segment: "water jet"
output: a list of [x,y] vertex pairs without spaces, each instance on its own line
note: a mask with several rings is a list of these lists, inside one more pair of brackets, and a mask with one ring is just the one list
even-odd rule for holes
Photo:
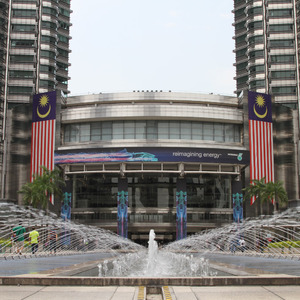
[[[100,260],[96,263],[89,266],[89,271],[93,269],[95,278],[92,282],[103,285],[108,284],[120,284],[157,283],[185,285],[202,284],[209,284],[209,282],[234,282],[232,278],[246,276],[245,280],[250,280],[253,274],[261,274],[266,271],[275,274],[277,270],[271,269],[272,265],[276,266],[279,272],[287,274],[300,276],[299,270],[300,248],[299,222],[300,218],[298,209],[289,210],[274,216],[265,216],[254,219],[249,219],[240,224],[233,223],[219,228],[209,230],[190,236],[183,240],[176,241],[163,247],[158,247],[155,238],[155,231],[150,231],[148,249],[129,240],[121,237],[111,232],[95,227],[64,221],[51,214],[47,215],[42,211],[28,207],[23,207],[6,203],[0,203],[0,241],[1,245],[0,262],[4,265],[5,259],[15,264],[23,264],[27,261],[45,258],[56,260],[63,256],[69,257],[86,256],[92,254]],[[18,221],[25,227],[37,226],[41,236],[39,251],[32,256],[28,243],[25,243],[25,250],[21,258],[12,251],[11,229]],[[50,255],[47,246],[47,232],[55,226],[60,238],[57,245],[56,256]],[[66,275],[54,271],[50,274],[61,274],[69,284],[80,276],[87,276],[90,280],[91,272],[84,273],[81,269],[82,266],[76,266]],[[245,242],[245,248],[242,250],[238,243],[242,237]],[[244,264],[243,269],[232,267],[237,260],[239,265]],[[254,272],[250,270],[251,265],[258,265]],[[280,263],[284,265],[283,272],[280,268]],[[293,270],[294,266],[298,270]],[[267,259],[270,263],[266,264]]]

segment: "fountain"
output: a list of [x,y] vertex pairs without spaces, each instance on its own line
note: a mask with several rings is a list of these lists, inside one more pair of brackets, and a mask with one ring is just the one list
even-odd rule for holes
[[158,248],[157,242],[155,240],[155,233],[153,229],[151,229],[149,234],[148,251],[145,250],[134,253],[130,253],[119,257],[112,262],[106,260],[102,263],[98,265],[99,271],[99,277],[158,277],[188,277],[211,276],[217,275],[210,267],[208,260],[201,257],[195,257],[192,255],[187,255],[183,253],[174,253]]
[[[57,232],[59,237],[57,244],[56,256],[94,253],[101,256],[101,262],[95,265],[97,276],[104,279],[124,277],[131,278],[158,278],[209,277],[224,276],[220,268],[215,268],[215,261],[217,256],[228,257],[255,257],[273,258],[300,261],[300,241],[299,224],[300,214],[298,210],[289,210],[273,216],[261,216],[255,219],[248,219],[240,224],[233,223],[222,227],[204,231],[159,248],[155,239],[155,233],[152,229],[149,234],[148,249],[129,240],[121,237],[113,233],[96,227],[79,224],[69,221],[65,221],[50,213],[46,215],[44,211],[0,202],[0,264],[2,259],[6,260],[18,258],[24,258],[28,259],[38,257],[51,256],[48,246],[48,231],[54,228]],[[19,223],[27,229],[25,246],[22,256],[14,253],[11,237],[11,228]],[[37,227],[40,234],[40,245],[37,253],[32,256],[30,245],[28,241],[28,231],[33,226]],[[246,243],[241,247],[241,239]]]
[[29,238],[29,233],[32,228],[36,227],[40,236],[39,247],[38,251],[33,257],[49,255],[50,251],[49,246],[49,232],[54,229],[56,231],[58,238],[56,245],[56,255],[77,254],[89,252],[97,253],[98,252],[111,252],[115,255],[119,255],[123,251],[138,251],[145,248],[127,239],[125,239],[109,231],[93,226],[88,226],[64,220],[51,213],[47,215],[44,211],[28,207],[23,207],[12,204],[0,202],[0,258],[9,259],[18,256],[14,250],[14,242],[12,236],[12,228],[19,224],[26,228],[24,248],[22,252],[22,257],[29,258],[32,256]]
[[[280,214],[272,216],[262,216],[252,219],[248,219],[240,224],[234,223],[221,227],[205,231],[182,240],[177,241],[166,246],[167,251],[172,251],[193,252],[193,251],[205,253],[210,252],[229,253],[232,255],[244,255],[261,256],[273,258],[286,258],[300,260],[300,227],[299,222],[300,218],[300,214],[298,210],[289,209]],[[241,247],[241,240],[243,240],[245,245]]]
[[155,234],[153,229],[151,229],[149,234],[148,249],[148,256],[146,272],[148,274],[151,276],[153,276],[155,272],[155,266],[157,266],[158,258],[158,245],[156,241],[155,240]]

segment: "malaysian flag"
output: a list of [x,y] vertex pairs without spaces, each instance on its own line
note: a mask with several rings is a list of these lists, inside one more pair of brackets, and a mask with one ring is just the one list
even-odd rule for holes
[[[249,126],[249,137],[250,159],[250,181],[265,178],[265,182],[274,182],[274,169],[273,146],[273,135],[272,112],[272,104],[271,95],[259,93],[249,91],[248,94]],[[251,206],[256,199],[253,196],[251,199]]]
[[[31,183],[35,177],[33,176],[38,176],[42,175],[42,166],[46,167],[48,170],[52,171],[54,168],[54,154],[55,136],[56,102],[56,90],[51,92],[40,94],[33,95],[32,127],[31,154]],[[51,203],[54,204],[54,199],[52,195],[50,198]]]

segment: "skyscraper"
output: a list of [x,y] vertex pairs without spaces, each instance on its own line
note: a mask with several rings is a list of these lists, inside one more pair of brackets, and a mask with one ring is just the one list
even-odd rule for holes
[[298,40],[298,33],[297,15],[299,14],[300,4],[300,0],[234,0],[234,16],[235,38],[236,70],[236,93],[239,94],[244,89],[265,93],[269,93],[273,95],[276,103],[281,103],[292,108],[297,108],[299,100],[299,64],[298,53],[299,49]]
[[[71,15],[70,4],[71,0],[0,0],[0,133],[2,138],[0,144],[0,158],[4,152],[5,141],[7,114],[8,109],[18,104],[28,103],[33,94],[46,92],[56,90],[61,90],[63,94],[68,95],[68,81],[69,57],[70,49],[69,45],[70,37],[70,13]],[[0,161],[0,168],[2,168],[2,161]]]
[[[299,56],[299,48],[298,37],[300,29],[299,19],[300,15],[300,0],[234,0],[234,15],[235,41],[236,93],[238,97],[244,89],[254,92],[271,94],[276,103],[272,105],[273,121],[274,165],[274,180],[284,182],[284,187],[288,191],[290,200],[299,197],[298,169],[299,158],[294,146],[298,144],[300,103]],[[261,154],[260,149],[256,149],[257,155]],[[261,144],[267,147],[271,142]],[[251,179],[253,174],[245,174]]]

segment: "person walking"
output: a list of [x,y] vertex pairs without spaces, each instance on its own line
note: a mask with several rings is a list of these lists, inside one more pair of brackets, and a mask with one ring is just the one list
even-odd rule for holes
[[239,241],[240,249],[243,253],[245,250],[245,248],[246,244],[244,239],[242,237]]
[[56,254],[57,242],[57,233],[55,229],[55,228],[51,229],[50,230],[48,236],[49,245],[50,253],[51,254]]
[[11,251],[9,252],[14,253],[16,250],[16,235],[13,230],[13,228],[11,228]]
[[36,228],[32,228],[34,229],[30,232],[29,236],[31,244],[31,248],[32,254],[34,254],[38,251],[39,235],[38,230],[37,232]]
[[22,253],[24,246],[24,239],[25,241],[24,235],[26,231],[26,230],[22,225],[20,222],[19,225],[18,225],[12,229],[13,233],[15,237],[16,249],[16,253],[22,255]]

